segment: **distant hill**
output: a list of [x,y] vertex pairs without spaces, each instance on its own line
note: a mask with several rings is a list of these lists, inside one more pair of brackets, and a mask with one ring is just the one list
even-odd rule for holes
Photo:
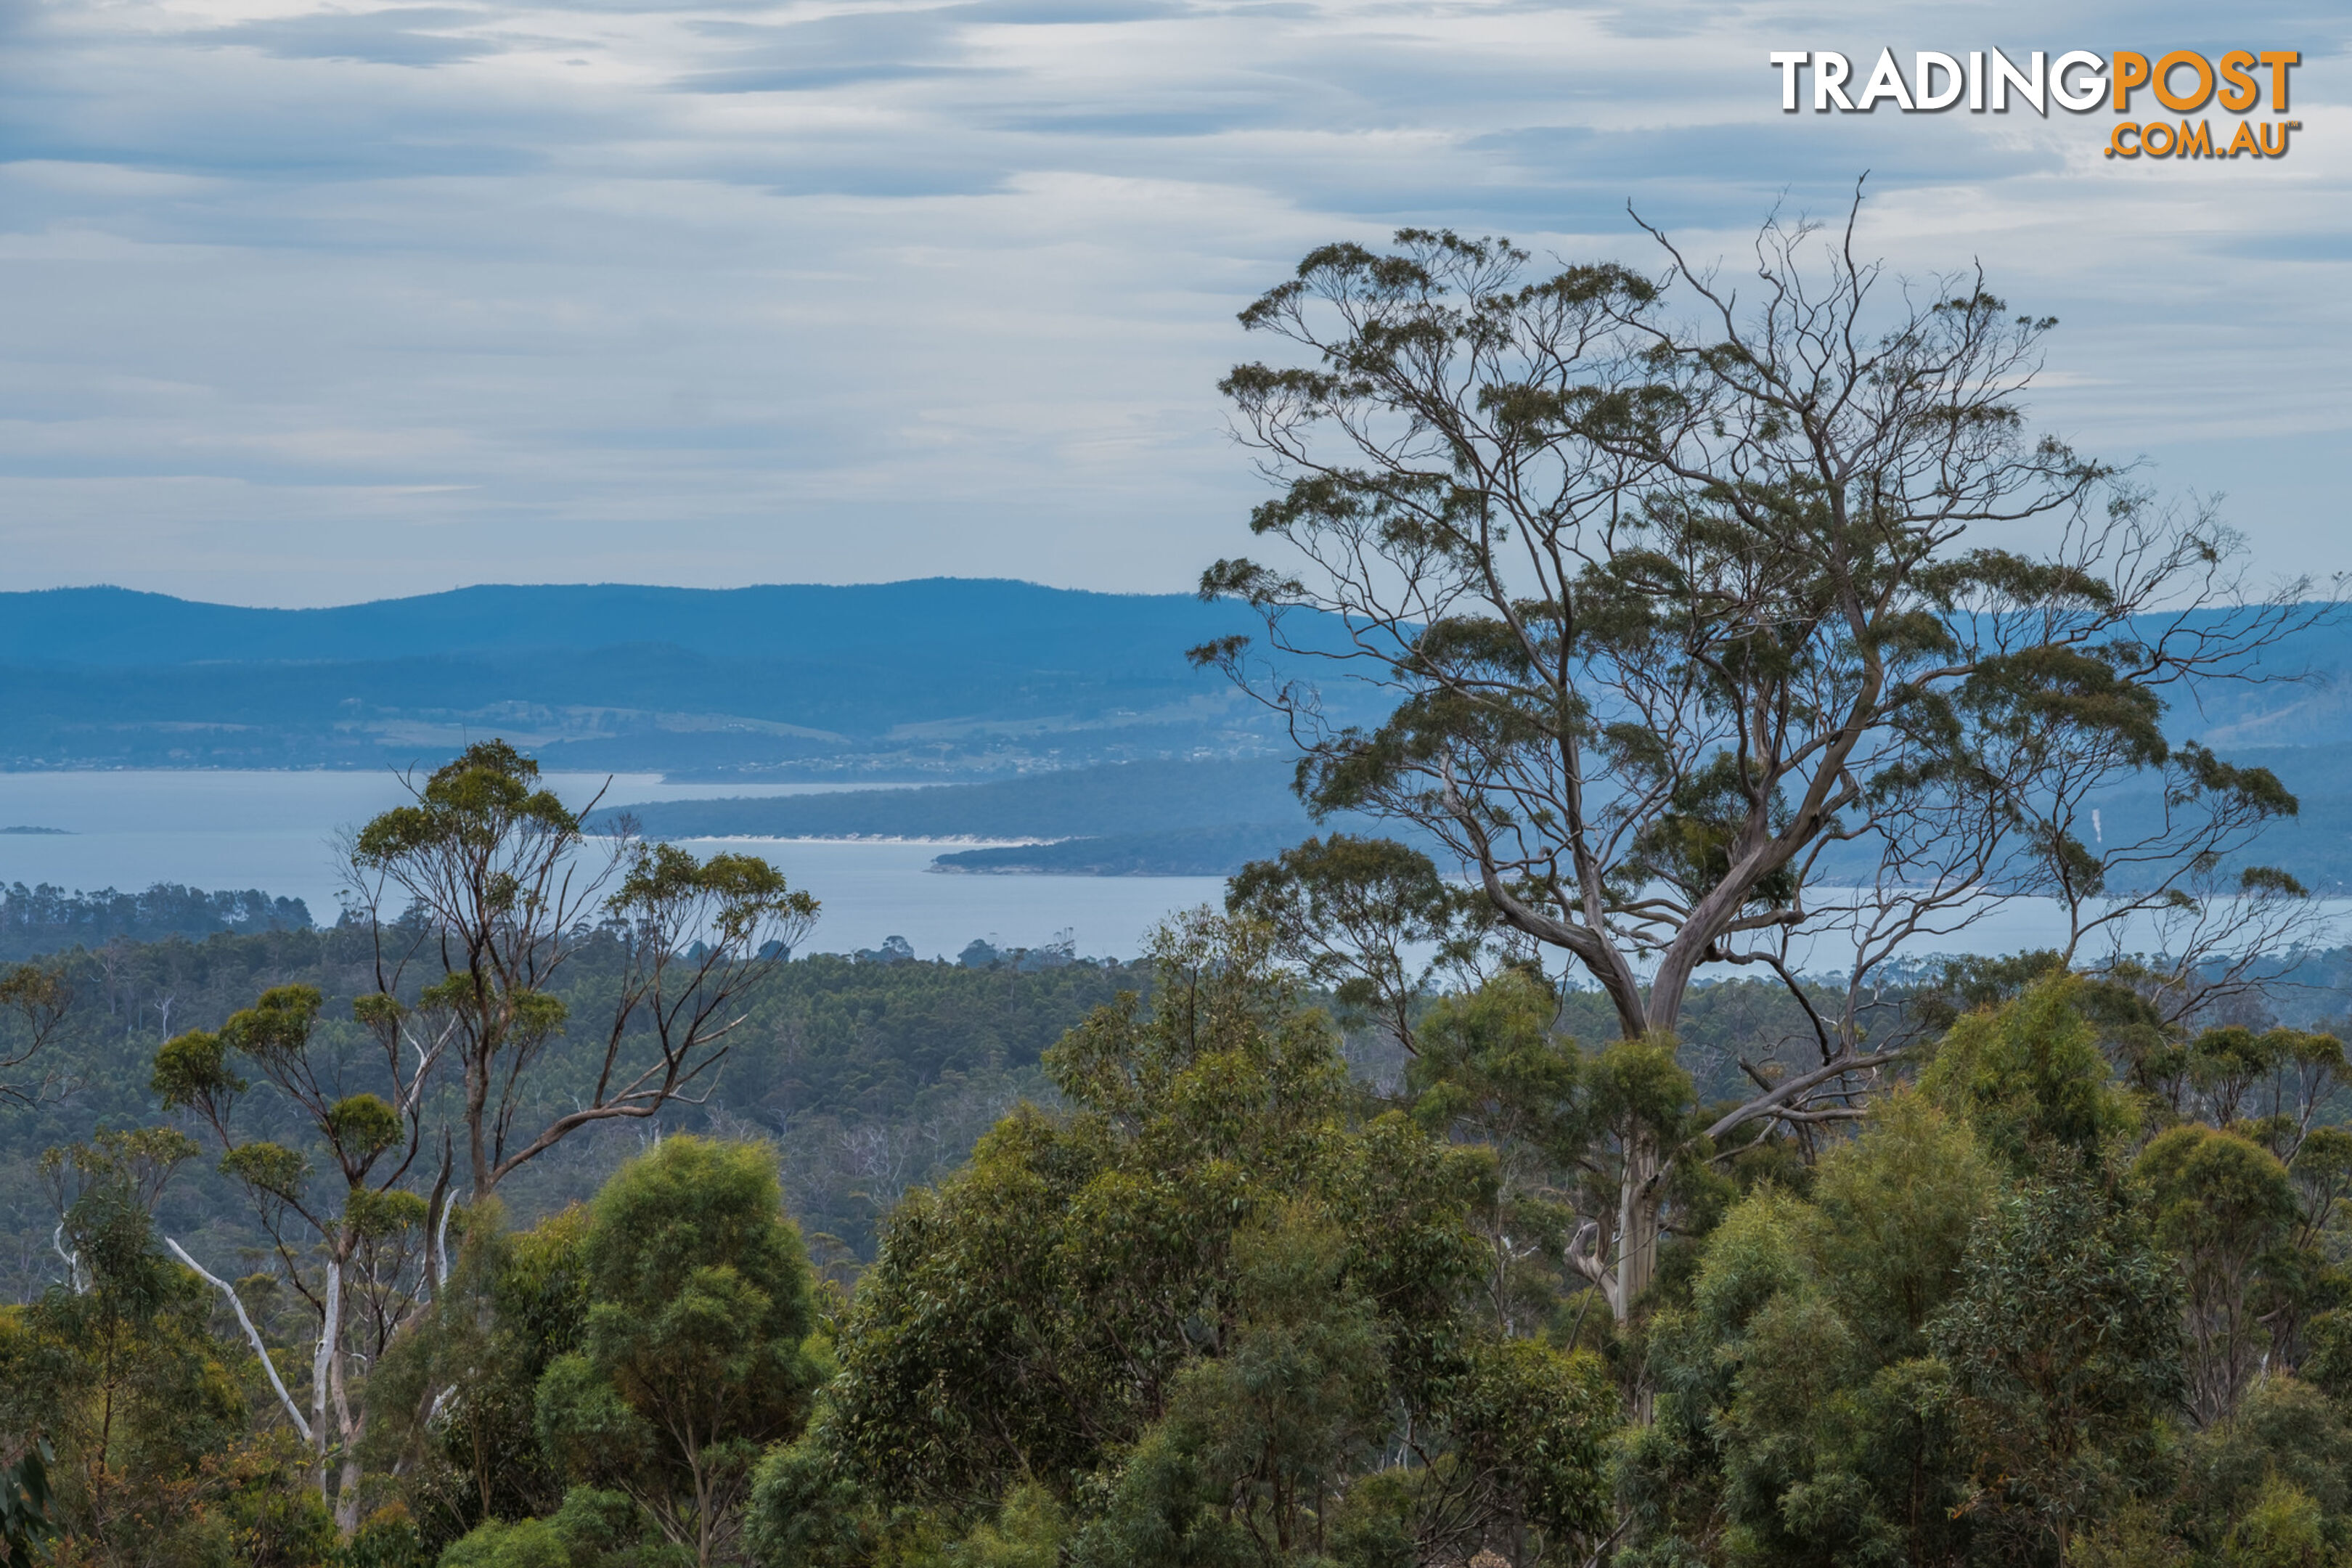
[[371,766],[436,759],[488,732],[508,736],[557,766],[696,773],[907,776],[1140,757],[1238,756],[1280,749],[1262,712],[1182,658],[1187,647],[1255,626],[1245,609],[1181,595],[1102,595],[995,580],[931,579],[887,584],[696,590],[623,585],[489,586],[313,611],[236,608],[106,587],[0,595],[0,766]]
[[[1403,825],[1347,816],[1317,825],[1289,791],[1290,762],[1266,758],[1222,762],[1142,762],[1032,773],[1014,779],[922,789],[858,790],[823,795],[653,802],[625,808],[643,830],[654,837],[963,837],[1043,840],[1051,842],[949,851],[936,858],[942,871],[1086,875],[1223,875],[1318,832],[1337,831],[1401,837],[1437,854],[1436,845]],[[2229,869],[2252,863],[2286,867],[2315,891],[2338,896],[2352,890],[2352,744],[2291,748],[2233,748],[2235,761],[2272,769],[2300,799],[2299,816],[2273,823],[2249,852],[2235,857]],[[2158,831],[2165,806],[2152,781],[2142,781],[2098,798],[2106,832],[2117,839]],[[1858,850],[1823,862],[1832,877],[1867,875],[1873,862]],[[596,819],[607,826],[623,812],[610,810]]]
[[[2240,765],[2268,768],[2299,801],[2295,816],[2271,821],[2250,849],[2231,857],[2224,869],[2233,872],[2250,864],[2284,868],[2315,892],[2339,898],[2352,892],[2352,743],[2272,746],[2232,745],[2225,736],[2214,739],[2215,750]],[[2167,808],[2158,789],[2143,779],[2098,799],[2106,842],[2120,842],[2158,831]]]
[[941,854],[933,860],[934,870],[978,874],[1091,876],[1231,876],[1251,860],[1268,859],[1298,843],[1307,832],[1294,826],[1245,823],[1156,832],[1117,834],[1069,838],[1047,844],[986,847]]
[[935,868],[950,872],[1104,876],[1225,876],[1318,833],[1347,832],[1400,837],[1435,853],[1435,842],[1411,826],[1344,814],[1317,824],[1290,790],[1291,763],[1282,759],[1220,762],[1138,762],[1035,773],[989,783],[801,795],[658,802],[596,814],[595,826],[611,826],[625,815],[655,837],[886,837],[1033,839],[1049,842],[949,851],[935,858]]
[[[1014,581],[932,578],[882,584],[698,590],[621,584],[470,587],[442,594],[311,610],[246,609],[105,587],[0,595],[0,767],[377,767],[435,763],[488,734],[507,737],[558,769],[657,771],[677,778],[877,780],[997,778],[1109,763],[1290,758],[1290,740],[1263,710],[1182,657],[1192,645],[1258,626],[1246,607],[1182,595],[1077,593]],[[2231,753],[2352,743],[2352,622],[2338,621],[2269,651],[2262,673],[2306,679],[2210,684],[2173,710],[2168,727]],[[1292,672],[1322,679],[1325,703],[1344,721],[1370,722],[1385,710],[1380,695],[1310,661]],[[1189,825],[1146,819],[1087,827],[1071,817],[1035,837],[1167,831]],[[1286,821],[1237,799],[1214,826]],[[1345,627],[1301,616],[1291,631],[1337,646]],[[2316,795],[2338,793],[2332,777],[2305,784]]]
[[277,662],[372,663],[430,657],[659,646],[724,661],[902,659],[914,649],[1047,668],[1164,671],[1192,641],[1255,621],[1233,605],[1204,605],[1190,595],[1129,595],[1066,591],[1013,580],[933,578],[879,584],[786,584],[710,590],[624,584],[480,585],[432,595],[316,609],[255,608],[213,605],[107,586],[0,594],[0,664],[116,668]]

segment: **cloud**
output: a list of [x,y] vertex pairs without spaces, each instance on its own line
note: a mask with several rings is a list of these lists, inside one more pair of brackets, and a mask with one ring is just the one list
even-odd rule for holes
[[[1529,0],[600,0],[371,6],[310,0],[57,0],[6,12],[0,149],[0,507],[11,520],[5,586],[105,579],[248,602],[320,603],[467,581],[607,578],[700,583],[1009,573],[1086,586],[1173,590],[1236,542],[1257,481],[1224,435],[1215,378],[1254,351],[1233,315],[1314,244],[1422,223],[1512,235],[1541,258],[1654,259],[1625,206],[1735,263],[1767,210],[1836,211],[1868,168],[1865,243],[1913,275],[1984,264],[2001,292],[2063,320],[2038,413],[2104,453],[2153,458],[2160,480],[2233,493],[2233,515],[2275,563],[2351,565],[2333,463],[2352,402],[2352,253],[2341,224],[2352,168],[2343,19],[2301,0],[2244,18],[2183,5],[1550,5]],[[2099,118],[1781,115],[1768,48],[2222,47],[2301,45],[2296,151],[2279,164],[2136,165],[2099,157]]]
[[461,30],[482,20],[478,13],[436,6],[395,6],[359,13],[323,12],[249,21],[189,34],[189,42],[215,47],[248,47],[284,59],[358,61],[414,67],[434,67],[482,58],[499,51],[496,41],[466,36]]

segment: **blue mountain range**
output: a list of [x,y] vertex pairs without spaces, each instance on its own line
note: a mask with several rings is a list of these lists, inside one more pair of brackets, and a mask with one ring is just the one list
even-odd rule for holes
[[[659,804],[635,808],[648,831],[672,835],[989,837],[1063,840],[1059,846],[970,851],[946,859],[965,871],[1216,872],[1315,829],[1286,789],[1292,742],[1268,713],[1183,656],[1202,641],[1258,629],[1245,607],[1181,595],[1105,595],[1008,581],[936,578],[866,586],[777,585],[706,591],[624,584],[488,586],[324,609],[247,609],[104,587],[0,595],[0,767],[377,767],[436,763],[478,738],[506,737],[558,768],[640,770],[705,780],[929,781],[969,788]],[[2168,727],[2238,760],[2270,766],[2304,799],[2301,818],[2269,836],[2263,857],[2310,870],[2318,884],[2352,880],[2352,636],[2338,621],[2269,651],[2262,681],[2212,684],[2175,706]],[[1324,702],[1342,721],[1375,721],[1381,696],[1326,670]],[[2162,808],[2144,790],[2110,802],[2110,820]],[[1337,646],[1345,627],[1304,616],[1289,629]]]
[[1261,710],[1183,658],[1187,647],[1255,626],[1246,609],[1181,595],[1118,595],[1051,589],[1020,582],[932,579],[877,585],[780,585],[714,591],[626,585],[489,586],[325,609],[262,609],[211,605],[107,587],[0,595],[0,766],[366,766],[435,761],[488,733],[506,735],[567,766],[646,769],[723,776],[920,776],[997,773],[1093,761],[1255,754],[1279,739]]

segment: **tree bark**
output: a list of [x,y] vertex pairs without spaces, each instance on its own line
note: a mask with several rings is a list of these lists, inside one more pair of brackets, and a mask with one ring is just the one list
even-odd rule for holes
[[1625,1137],[1619,1203],[1616,1288],[1612,1305],[1619,1323],[1628,1321],[1635,1302],[1654,1280],[1660,1230],[1662,1154],[1655,1134],[1640,1129]]

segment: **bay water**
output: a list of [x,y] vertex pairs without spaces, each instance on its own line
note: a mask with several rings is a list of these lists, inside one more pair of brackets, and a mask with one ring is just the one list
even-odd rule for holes
[[[122,770],[0,773],[0,828],[45,827],[56,833],[0,832],[0,885],[48,883],[71,890],[142,890],[157,882],[302,898],[318,922],[332,922],[339,911],[336,835],[409,798],[400,780],[386,772]],[[932,872],[934,857],[982,841],[733,840],[723,847],[762,854],[824,905],[810,951],[850,952],[902,935],[920,956],[954,955],[975,937],[1003,946],[1040,947],[1065,935],[1088,956],[1133,956],[1150,928],[1175,910],[1222,899],[1223,882],[1215,878],[1115,878],[977,875]],[[658,774],[549,774],[546,781],[574,809],[599,795],[607,807],[657,800],[800,794],[873,784],[666,784]],[[719,844],[685,840],[685,847],[707,855]]]
[[[409,796],[389,772],[126,770],[0,773],[0,828],[47,828],[51,833],[0,832],[0,885],[48,883],[72,890],[142,890],[157,881],[300,898],[321,924],[339,913],[336,836]],[[1132,957],[1152,927],[1177,910],[1222,900],[1221,879],[953,874],[932,869],[937,855],[977,841],[730,839],[684,842],[701,854],[720,847],[761,854],[824,905],[810,951],[851,952],[901,935],[920,957],[952,956],[976,937],[996,945],[1034,947],[1066,939],[1085,956]],[[656,800],[798,794],[872,784],[677,784],[656,774],[553,774],[547,781],[570,805],[625,805]],[[2021,899],[1989,909],[1971,925],[1906,943],[1907,954],[2009,952],[2063,942],[2064,923],[2054,905]],[[1843,943],[1824,938],[1800,960],[1801,968],[1837,972],[1850,960]]]

